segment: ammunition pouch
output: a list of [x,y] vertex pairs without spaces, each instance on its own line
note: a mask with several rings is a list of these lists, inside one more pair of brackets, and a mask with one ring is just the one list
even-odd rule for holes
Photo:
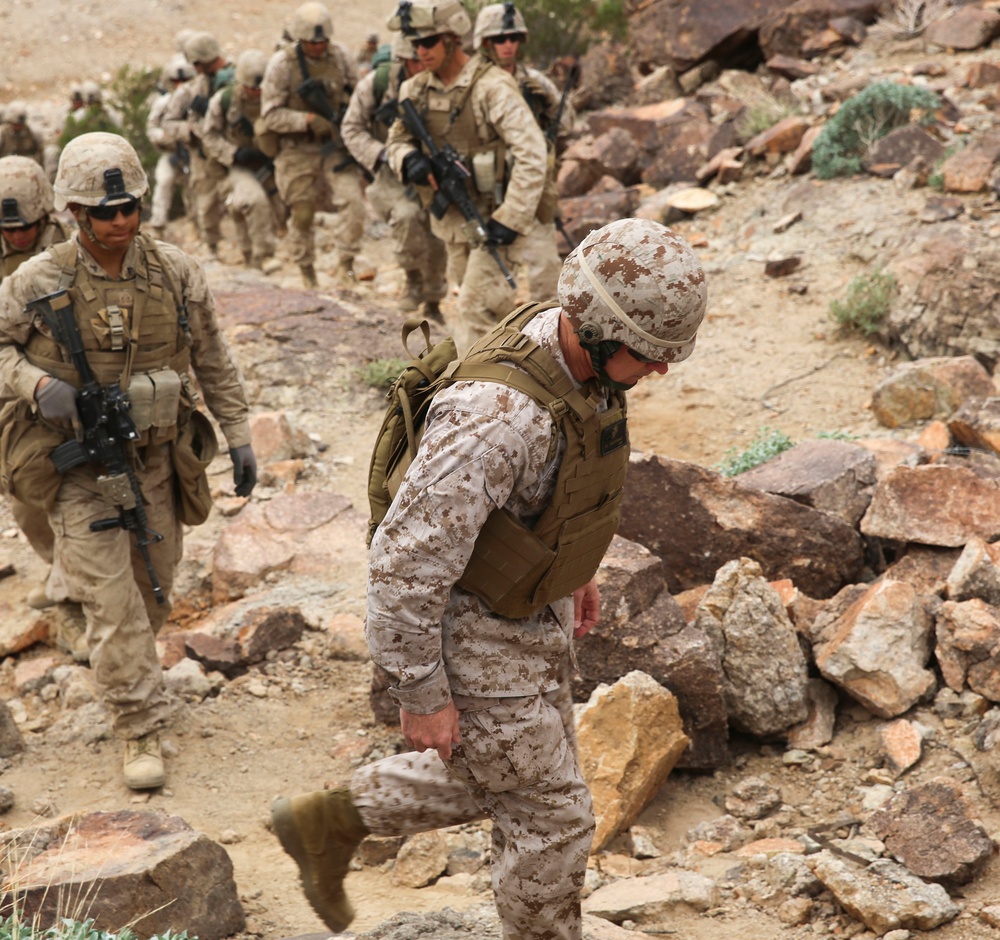
[[181,400],[181,376],[173,370],[168,368],[153,372],[136,374],[131,377],[128,390],[128,397],[130,404],[130,415],[137,431],[143,432],[152,428],[160,430],[176,426]]
[[47,512],[51,510],[62,482],[62,478],[51,458],[52,451],[66,441],[66,435],[36,418],[27,402],[19,399],[7,403],[0,412],[0,485],[5,493],[25,504]]
[[177,519],[183,524],[194,526],[204,523],[211,510],[213,502],[207,475],[207,468],[218,453],[218,441],[211,423],[201,411],[194,410],[179,428],[177,437],[171,445],[171,458],[174,471],[174,487]]

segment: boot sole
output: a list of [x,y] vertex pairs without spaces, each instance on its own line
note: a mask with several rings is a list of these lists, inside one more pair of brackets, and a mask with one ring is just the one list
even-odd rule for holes
[[271,816],[274,830],[284,851],[294,860],[299,870],[300,880],[307,899],[315,912],[329,929],[335,933],[345,930],[354,919],[353,910],[348,911],[346,918],[336,918],[326,910],[322,900],[316,892],[314,879],[308,876],[311,863],[310,855],[302,843],[295,825],[289,798],[279,798],[272,803]]

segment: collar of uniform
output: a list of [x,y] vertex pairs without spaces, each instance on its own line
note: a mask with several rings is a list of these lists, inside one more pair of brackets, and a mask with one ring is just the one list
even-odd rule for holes
[[562,311],[560,305],[538,313],[521,331],[539,344],[541,348],[551,355],[570,378],[575,388],[579,389],[583,386],[573,376],[568,365],[559,340],[559,324]]
[[[91,274],[104,279],[108,278],[107,272],[103,269],[80,241],[78,233],[76,237],[80,250],[78,254],[78,262],[84,266]],[[137,252],[136,239],[133,239],[127,250],[123,261],[119,280],[130,280],[136,276],[136,262]]]
[[428,84],[433,87],[441,91],[452,91],[456,88],[468,86],[471,82],[476,70],[482,63],[482,57],[477,53],[469,57],[469,58],[456,78],[454,82],[447,86],[433,73],[430,74]]

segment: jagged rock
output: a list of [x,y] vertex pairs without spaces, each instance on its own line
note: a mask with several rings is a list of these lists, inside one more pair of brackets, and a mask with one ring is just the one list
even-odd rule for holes
[[[563,224],[576,244],[580,243],[590,232],[605,225],[614,220],[631,216],[639,203],[638,192],[634,188],[591,195],[586,195],[570,198],[560,198],[559,203]],[[564,254],[571,250],[560,234],[561,243],[564,247]]]
[[[232,862],[224,849],[178,817],[162,813],[123,810],[64,817],[51,825],[3,833],[5,856],[16,860],[18,919],[47,927],[61,917],[93,920],[96,928],[114,933],[140,922],[143,935],[160,934],[180,926],[201,940],[220,940],[244,929],[245,920],[234,880]],[[8,914],[14,897],[5,889],[0,909]]]
[[968,88],[981,88],[1000,83],[1000,67],[990,62],[983,61],[971,63],[966,73],[965,83]]
[[746,557],[723,565],[699,606],[696,626],[712,638],[721,653],[729,718],[731,725],[739,730],[762,737],[780,734],[806,719],[808,712],[806,699],[807,665],[794,628],[778,595],[762,576],[760,565]]
[[860,524],[861,532],[868,536],[945,547],[961,547],[974,537],[988,539],[1000,533],[1000,481],[982,476],[972,469],[935,464],[916,467],[897,467],[876,485],[871,502]]
[[593,110],[628,99],[633,89],[631,62],[635,52],[629,47],[617,42],[601,42],[590,45],[579,62],[580,83],[570,98],[576,110]]
[[925,883],[900,865],[888,859],[879,859],[862,870],[824,850],[811,858],[811,865],[816,876],[831,892],[839,904],[852,916],[880,936],[891,930],[902,929],[931,930],[955,918],[962,910],[940,885]]
[[744,165],[737,159],[743,152],[744,148],[740,146],[723,148],[696,172],[696,179],[701,183],[706,183],[725,169],[732,171],[737,169],[741,171]]
[[724,805],[727,812],[740,819],[749,821],[761,819],[778,809],[782,802],[781,791],[760,777],[751,776],[742,779],[734,787],[732,793],[726,796]]
[[997,389],[990,375],[973,356],[933,357],[903,364],[884,377],[874,389],[872,397],[872,414],[885,427],[894,428],[936,418],[945,418],[951,415],[969,399],[984,399],[996,394]]
[[804,722],[789,729],[786,736],[788,747],[806,750],[815,749],[830,742],[833,737],[836,718],[837,694],[831,685],[819,678],[810,678],[807,685],[807,699],[808,713]]
[[253,449],[259,465],[267,464],[312,456],[316,451],[316,447],[306,432],[295,426],[286,412],[271,411],[254,414],[250,420]]
[[[640,544],[615,536],[601,563],[596,578],[601,597],[601,619],[602,637],[606,630],[627,630],[634,618],[650,607],[665,587],[665,572],[662,560]],[[589,638],[587,643],[577,646],[578,658],[581,664],[597,664],[606,660],[587,655]],[[607,682],[607,671],[603,670],[601,681]],[[633,670],[627,668],[621,675]]]
[[391,875],[392,885],[412,888],[419,888],[428,885],[446,871],[448,864],[448,845],[443,835],[437,830],[415,833],[406,840],[396,856]]
[[820,67],[814,63],[798,58],[779,54],[768,59],[765,65],[771,71],[792,81],[808,77],[820,73]]
[[942,604],[936,618],[936,631],[937,643],[935,652],[945,683],[956,692],[963,692],[966,687],[992,701],[1000,701],[1000,610],[979,598],[959,602],[947,601]]
[[993,250],[992,240],[976,228],[955,222],[937,225],[930,235],[919,229],[901,241],[889,266],[896,279],[898,294],[890,313],[887,330],[890,342],[900,344],[912,359],[939,356],[973,355],[991,371],[1000,357],[1000,323],[992,314],[993,301],[1000,290],[1000,259]]
[[644,672],[634,671],[611,686],[599,686],[578,714],[577,733],[581,769],[593,796],[597,823],[591,852],[599,851],[618,832],[629,827],[664,782],[689,742],[683,731],[676,698]]
[[656,68],[637,82],[630,101],[631,105],[645,105],[682,96],[684,92],[677,78],[676,72],[670,65],[663,65]]
[[7,758],[24,750],[24,743],[22,735],[6,702],[0,700],[0,758]]
[[711,879],[691,871],[677,871],[659,875],[623,879],[599,888],[582,902],[583,911],[618,923],[628,919],[640,925],[669,920],[671,911],[681,907],[697,911],[704,911],[717,906],[720,897],[718,888]]
[[932,621],[920,598],[910,584],[884,579],[867,588],[841,615],[824,628],[824,634],[814,646],[816,664],[823,676],[841,688],[880,718],[891,718],[900,715],[934,689],[936,682],[934,673],[925,668],[930,655]]
[[922,755],[923,736],[918,726],[904,719],[900,719],[880,728],[880,740],[883,753],[889,769],[898,776],[916,764]]
[[708,190],[698,187],[688,187],[673,192],[667,197],[666,204],[685,213],[694,214],[704,210],[717,207],[719,203],[719,197]]
[[745,144],[746,152],[756,157],[761,157],[767,154],[784,154],[796,151],[809,127],[808,123],[804,118],[797,116],[790,116],[779,121],[771,127],[755,136]]
[[593,136],[589,135],[570,144],[563,153],[558,172],[557,183],[560,199],[586,195],[604,173],[599,163]]
[[968,51],[984,47],[1000,34],[1000,15],[994,10],[984,10],[971,5],[958,7],[951,16],[943,17],[930,24],[924,32],[924,38],[926,43],[957,51]]
[[9,656],[20,652],[37,643],[44,642],[56,631],[47,614],[36,615],[23,604],[18,611],[11,603],[1,603],[0,608],[0,657]]
[[980,823],[970,817],[963,790],[956,781],[940,776],[929,782],[897,794],[886,804],[867,819],[865,827],[882,840],[893,857],[917,877],[950,886],[968,884],[982,871],[993,852],[994,844]]
[[216,604],[241,597],[271,575],[281,573],[324,576],[345,566],[364,549],[368,521],[355,511],[347,498],[328,492],[317,491],[305,493],[281,495],[265,503],[251,503],[223,530],[213,553],[213,599]]
[[789,172],[793,175],[798,175],[807,172],[811,169],[812,150],[816,140],[822,131],[822,125],[814,125],[807,130],[798,146],[787,162]]
[[796,0],[783,6],[782,10],[769,17],[761,26],[758,39],[765,59],[778,55],[799,56],[802,52],[803,46],[809,38],[828,28],[831,20],[849,16],[863,24],[872,23],[881,8],[877,0]]
[[994,135],[962,149],[945,160],[941,167],[943,187],[946,192],[973,193],[984,191],[988,187],[992,171],[1000,155],[1000,140]]
[[600,176],[610,176],[627,187],[639,182],[640,151],[632,135],[622,127],[613,127],[594,138],[592,146],[593,159],[600,171]]
[[981,449],[1000,455],[1000,397],[990,397],[980,400],[972,400],[965,403],[951,416],[947,423],[948,431],[958,444]]
[[812,508],[835,515],[852,527],[856,526],[867,508],[875,482],[875,457],[859,445],[841,441],[816,439],[803,441],[773,458],[738,475],[741,485],[794,500]]
[[[646,546],[666,562],[670,592],[675,593],[713,581],[719,566],[742,555],[758,561],[767,580],[790,579],[810,597],[826,598],[857,577],[864,559],[861,539],[854,529],[834,517],[783,498],[759,493],[703,467],[657,455],[634,454],[630,460],[629,480],[624,497],[619,535]],[[647,510],[653,504],[661,508],[655,516]]]
[[927,462],[927,453],[919,443],[912,441],[905,441],[894,438],[869,438],[853,442],[872,453],[876,460],[876,481],[884,479],[892,470],[901,465],[914,466]]
[[866,154],[863,164],[865,169],[878,175],[888,177],[904,167],[909,165],[915,157],[921,157],[931,165],[936,165],[945,154],[946,149],[944,144],[922,127],[914,125],[907,125],[893,130],[875,142]]
[[990,605],[1000,605],[1000,544],[987,542],[977,537],[969,540],[947,577],[946,588],[948,599],[954,601],[964,601],[978,598]]

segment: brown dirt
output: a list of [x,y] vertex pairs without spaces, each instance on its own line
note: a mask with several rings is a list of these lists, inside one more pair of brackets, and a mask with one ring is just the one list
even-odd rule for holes
[[[710,276],[710,313],[693,358],[634,392],[630,399],[634,447],[713,466],[731,449],[743,450],[762,427],[779,428],[795,440],[838,430],[860,435],[880,434],[865,405],[888,361],[883,350],[835,333],[826,307],[867,264],[857,244],[887,245],[922,197],[873,181],[828,184],[763,178],[740,185],[713,214],[677,226],[685,235],[708,237],[700,252]],[[196,828],[225,841],[253,929],[270,940],[321,929],[297,886],[294,868],[266,826],[271,799],[346,778],[355,764],[400,746],[398,734],[372,722],[367,704],[368,666],[347,656],[320,630],[286,654],[222,688],[218,696],[184,708],[170,735],[169,787],[151,795],[133,795],[120,783],[118,744],[56,734],[48,728],[63,712],[32,694],[23,701],[39,731],[27,733],[28,753],[3,773],[0,783],[15,790],[18,803],[3,821],[13,828],[32,823],[35,801],[50,799],[61,812],[144,806],[180,815]],[[111,74],[121,62],[159,64],[172,53],[172,37],[181,27],[213,30],[231,55],[253,44],[267,50],[280,31],[285,7],[271,2],[151,0],[137,16],[135,0],[11,0],[0,7],[0,85],[5,99],[61,97],[70,81]],[[805,827],[838,818],[867,771],[876,766],[875,722],[857,709],[847,709],[838,726],[834,766],[813,773],[782,766],[779,749],[753,742],[735,741],[733,765],[711,776],[673,775],[640,820],[655,831],[661,848],[673,852],[691,826],[722,813],[715,801],[747,772],[768,772],[785,790],[786,803],[812,802],[815,816],[795,820]],[[311,462],[303,486],[344,492],[362,512],[369,445],[380,415],[380,397],[357,383],[355,368],[372,356],[368,342],[347,348],[322,379],[286,389],[264,381],[267,342],[236,344],[252,378],[255,409],[286,408],[331,446]],[[398,911],[470,907],[484,899],[436,886],[414,891],[392,886],[386,872],[368,868],[351,874],[347,886],[359,912],[354,930],[370,929]],[[680,914],[673,926],[688,940],[713,940],[720,935],[762,940],[793,932],[769,912],[735,903],[715,916]],[[377,276],[337,298],[360,317],[374,304],[389,308],[400,283],[382,227],[371,224],[363,253]],[[0,582],[0,616],[26,617],[23,596],[43,571],[2,508],[3,558],[16,564],[18,575]],[[189,592],[188,611],[201,599],[213,540],[226,520],[219,513],[189,537],[179,583]],[[394,0],[337,7],[336,34],[353,50],[370,30],[381,31]],[[357,567],[332,573],[337,611],[359,619],[363,613],[364,556],[359,546]],[[235,268],[237,251],[228,245],[221,264],[207,265],[214,287],[219,291],[252,290],[256,280]],[[788,279],[765,278],[764,261],[802,252],[805,263]],[[986,937],[990,929],[965,918],[934,933],[943,940]],[[1000,876],[994,863],[966,894],[975,901],[1000,894]],[[773,234],[774,222],[795,207],[805,209],[806,220],[782,235]],[[395,348],[395,314],[386,313],[378,346]],[[997,809],[985,799],[977,809],[991,831],[1000,828]],[[287,290],[300,287],[289,265],[269,279]],[[926,761],[922,776],[949,769],[950,761],[937,755]],[[196,252],[185,223],[176,223],[170,235]],[[735,860],[705,860],[704,871],[720,876]],[[0,667],[5,697],[10,698],[13,660]],[[321,288],[330,288],[328,258],[320,261]],[[43,646],[22,656],[53,655]]]

